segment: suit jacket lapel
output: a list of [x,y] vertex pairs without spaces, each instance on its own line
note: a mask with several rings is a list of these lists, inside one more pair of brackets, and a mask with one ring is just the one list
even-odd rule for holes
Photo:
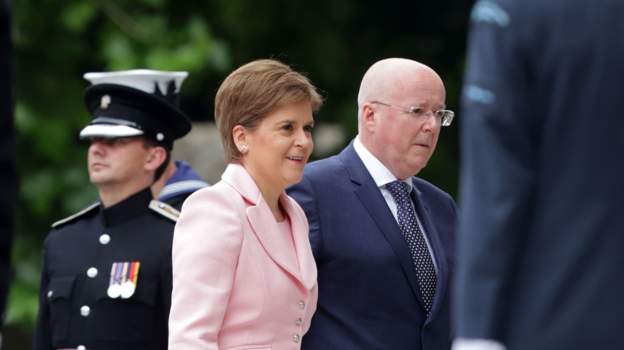
[[278,225],[265,201],[261,201],[254,206],[247,207],[247,218],[252,230],[271,259],[290,274],[298,278],[299,273],[296,265],[297,261],[292,261],[284,251],[280,249],[281,245],[276,244],[275,239],[282,239],[276,235],[280,234]]
[[409,250],[398,225],[392,214],[379,189],[370,174],[353,148],[352,143],[339,155],[350,175],[354,188],[355,193],[374,221],[392,248],[398,259],[411,288],[416,298],[422,303],[413,263],[410,254]]
[[222,177],[223,181],[229,184],[244,197],[247,202],[252,204],[245,209],[248,220],[253,232],[271,259],[308,289],[312,287],[316,278],[316,269],[310,269],[309,265],[315,266],[311,250],[308,245],[306,250],[302,239],[307,240],[307,232],[301,232],[307,229],[307,225],[303,218],[296,211],[285,194],[280,197],[280,201],[287,213],[291,221],[291,227],[298,261],[293,261],[288,254],[280,249],[281,245],[277,244],[275,240],[280,238],[278,225],[268,205],[264,200],[259,189],[251,177],[241,165],[235,164],[229,164]]
[[416,186],[416,182],[412,181],[414,187],[414,191],[412,191],[412,199],[415,205],[416,212],[420,220],[434,255],[438,271],[436,291],[434,297],[432,309],[429,321],[433,319],[441,307],[444,300],[445,293],[447,292],[448,281],[449,275],[448,270],[448,266],[444,249],[437,233],[435,226],[432,221],[432,216],[428,207],[422,197],[421,193]]
[[316,283],[317,275],[316,263],[310,246],[309,235],[309,228],[305,214],[295,201],[285,194],[281,194],[280,201],[283,207],[287,212],[290,219],[292,232],[297,259],[300,274],[294,275],[308,289],[312,288]]

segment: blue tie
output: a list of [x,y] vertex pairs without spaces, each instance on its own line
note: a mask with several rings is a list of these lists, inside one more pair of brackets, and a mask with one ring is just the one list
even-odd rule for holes
[[409,193],[409,186],[405,182],[399,181],[394,181],[385,185],[393,197],[397,205],[397,214],[399,226],[410,251],[420,289],[421,294],[427,314],[430,314],[436,287],[437,277],[432,258],[429,252],[425,238],[419,226]]

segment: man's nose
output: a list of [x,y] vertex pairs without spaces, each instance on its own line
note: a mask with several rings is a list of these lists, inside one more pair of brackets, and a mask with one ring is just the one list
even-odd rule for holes
[[107,146],[107,142],[105,140],[98,138],[92,138],[90,144],[89,149],[89,153],[104,154]]
[[432,130],[435,128],[440,126],[441,122],[441,120],[439,119],[434,111],[425,111],[427,112],[423,112],[422,118],[423,122],[423,128],[430,130]]

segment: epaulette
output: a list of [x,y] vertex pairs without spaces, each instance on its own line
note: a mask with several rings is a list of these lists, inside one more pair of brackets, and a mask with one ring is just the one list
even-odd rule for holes
[[161,215],[175,222],[178,220],[180,213],[181,212],[166,203],[155,200],[151,200],[149,206],[149,208]]
[[73,221],[78,218],[79,218],[95,209],[100,206],[100,202],[96,202],[87,207],[80,211],[70,216],[55,222],[50,226],[53,228],[57,228],[65,224]]

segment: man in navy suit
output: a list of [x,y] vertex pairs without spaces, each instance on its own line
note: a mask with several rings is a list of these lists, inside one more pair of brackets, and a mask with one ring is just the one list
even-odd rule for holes
[[551,350],[556,349],[624,349],[624,304],[621,299],[624,294],[624,86],[624,2],[608,0],[585,1],[577,0],[490,0],[477,2],[473,10],[468,64],[463,95],[461,213],[458,235],[458,258],[454,300],[457,349]]
[[310,224],[310,240],[318,267],[319,295],[318,306],[309,331],[303,339],[302,350],[357,350],[378,349],[441,350],[450,348],[448,291],[454,256],[455,203],[449,195],[428,182],[414,177],[427,163],[434,151],[442,126],[450,124],[454,113],[445,109],[445,90],[442,80],[431,68],[412,60],[393,58],[382,60],[372,65],[363,77],[358,96],[358,136],[338,155],[306,165],[303,181],[288,191],[304,208]]

